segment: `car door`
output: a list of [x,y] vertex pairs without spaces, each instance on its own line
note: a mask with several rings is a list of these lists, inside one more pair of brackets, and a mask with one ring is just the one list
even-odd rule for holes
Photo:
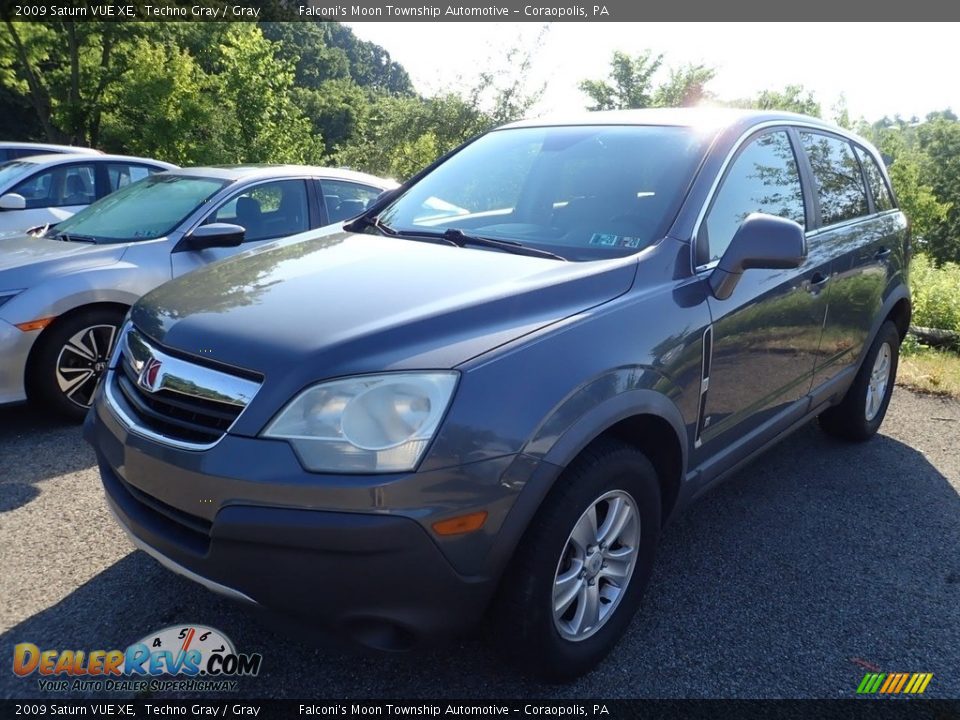
[[349,181],[334,179],[320,179],[322,196],[327,218],[326,222],[330,224],[344,222],[357,216],[366,210],[370,203],[384,191],[379,188]]
[[[765,428],[772,432],[798,409],[809,390],[819,344],[825,305],[819,281],[828,270],[829,260],[815,247],[808,247],[808,258],[799,268],[784,270],[748,269],[728,299],[707,298],[713,320],[706,345],[711,349],[706,359],[708,387],[703,390],[696,441],[701,458],[712,455],[739,438]],[[760,212],[791,219],[806,227],[812,211],[795,150],[795,135],[785,127],[763,130],[743,144],[727,167],[697,234],[698,270],[707,276],[728,246],[741,222],[751,213]]]
[[813,384],[820,387],[847,369],[854,367],[866,343],[874,320],[880,309],[887,276],[887,260],[893,246],[889,234],[897,219],[888,214],[889,222],[873,213],[862,166],[851,143],[846,138],[820,131],[800,130],[800,144],[808,159],[815,185],[819,219],[818,226],[812,235],[829,250],[832,259],[830,283],[826,293],[829,306],[825,319],[822,343]]
[[262,181],[243,187],[218,204],[199,224],[228,223],[242,226],[245,230],[244,242],[239,246],[210,248],[201,250],[191,250],[184,242],[171,257],[172,270],[175,277],[196,268],[268,242],[309,230],[315,213],[310,204],[306,178],[288,179]]
[[9,191],[23,196],[27,202],[25,210],[3,212],[3,230],[22,230],[41,225],[57,223],[71,216],[91,203],[96,197],[95,170],[92,162],[75,162],[41,170],[20,182]]

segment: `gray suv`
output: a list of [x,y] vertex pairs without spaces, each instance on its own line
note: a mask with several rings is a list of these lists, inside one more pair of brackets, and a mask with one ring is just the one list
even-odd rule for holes
[[96,451],[109,506],[137,545],[171,569],[223,594],[311,623],[324,623],[367,646],[395,650],[456,633],[489,614],[500,640],[529,671],[552,678],[570,678],[590,669],[612,649],[638,608],[665,522],[749,459],[815,417],[827,433],[858,442],[872,437],[885,415],[911,310],[906,274],[909,252],[907,228],[876,150],[860,138],[816,119],[785,113],[687,110],[599,113],[559,122],[528,121],[489,132],[446,156],[345,226],[206,267],[154,290],[134,305],[84,428]]

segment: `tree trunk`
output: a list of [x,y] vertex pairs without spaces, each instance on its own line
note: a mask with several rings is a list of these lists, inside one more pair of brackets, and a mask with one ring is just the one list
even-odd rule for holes
[[52,109],[49,94],[37,74],[31,66],[23,44],[12,20],[6,19],[5,23],[12,39],[29,88],[29,100],[38,117],[40,123],[49,142],[64,142],[66,138],[64,133],[54,126],[51,120]]

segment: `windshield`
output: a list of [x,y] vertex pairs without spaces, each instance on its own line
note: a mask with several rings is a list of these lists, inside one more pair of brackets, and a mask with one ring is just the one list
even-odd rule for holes
[[133,241],[155,239],[167,235],[229,182],[221,179],[177,175],[157,174],[138,181],[92,204],[56,226],[56,234],[73,235],[104,243]]
[[14,160],[0,164],[0,188],[4,188],[40,167],[37,163],[19,160]]
[[466,233],[545,249],[571,260],[591,260],[635,253],[664,236],[704,153],[707,139],[690,128],[651,126],[569,126],[565,127],[523,128],[495,131],[475,141],[430,173],[380,214],[380,223],[395,231],[434,233],[454,228]]

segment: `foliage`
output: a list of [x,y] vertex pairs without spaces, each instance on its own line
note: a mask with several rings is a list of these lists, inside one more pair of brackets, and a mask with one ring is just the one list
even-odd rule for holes
[[939,263],[951,261],[960,262],[960,122],[951,114],[938,114],[917,128],[919,146],[924,156],[922,168],[934,196],[946,209],[943,217],[930,228],[924,238],[927,252]]
[[764,90],[752,101],[748,101],[745,105],[759,109],[778,110],[800,113],[816,117],[822,116],[821,106],[811,92],[806,90],[802,85],[790,84],[780,91],[770,90]]
[[289,92],[293,85],[293,62],[279,58],[276,53],[276,45],[265,38],[259,29],[251,25],[235,22],[230,28],[220,47],[220,60],[217,77],[220,104],[229,118],[227,126],[227,148],[236,148],[229,160],[235,162],[303,162],[320,156],[319,139],[314,136],[309,122],[292,102]]
[[337,164],[363,168],[370,172],[394,178],[406,178],[427,165],[439,156],[477,134],[493,126],[492,118],[473,104],[456,94],[449,93],[426,99],[391,96],[380,96],[371,109],[364,137],[342,148],[336,155]]
[[912,323],[918,326],[960,332],[960,264],[948,263],[938,268],[925,255],[917,255],[911,263],[910,278],[913,306],[913,314]]
[[[404,179],[472,136],[530,113],[544,90],[526,85],[544,32],[534,44],[506,52],[500,69],[484,66],[473,84],[458,92],[446,91],[429,98],[416,95],[406,71],[381,47],[358,39],[348,27],[332,22],[274,22],[290,14],[288,5],[277,0],[261,23],[210,23],[20,22],[0,21],[0,137],[65,142],[155,157],[185,165],[245,162],[302,162],[338,164]],[[829,111],[839,125],[855,128],[882,149],[899,203],[909,218],[916,245],[937,264],[960,262],[960,120],[948,109],[923,118],[884,118],[872,124],[851,119],[843,96]],[[717,72],[707,65],[668,66],[664,56],[648,50],[634,55],[618,51],[612,55],[608,77],[580,82],[591,110],[692,105],[714,99],[707,88]],[[822,116],[821,103],[801,85],[789,85],[729,104]]]
[[594,110],[628,109],[695,105],[707,96],[705,86],[715,75],[715,70],[702,65],[689,65],[669,70],[667,80],[659,84],[654,84],[664,62],[663,54],[655,55],[649,49],[633,57],[619,50],[613,53],[609,75],[606,80],[589,79],[581,81],[579,88],[593,101],[587,108]]

